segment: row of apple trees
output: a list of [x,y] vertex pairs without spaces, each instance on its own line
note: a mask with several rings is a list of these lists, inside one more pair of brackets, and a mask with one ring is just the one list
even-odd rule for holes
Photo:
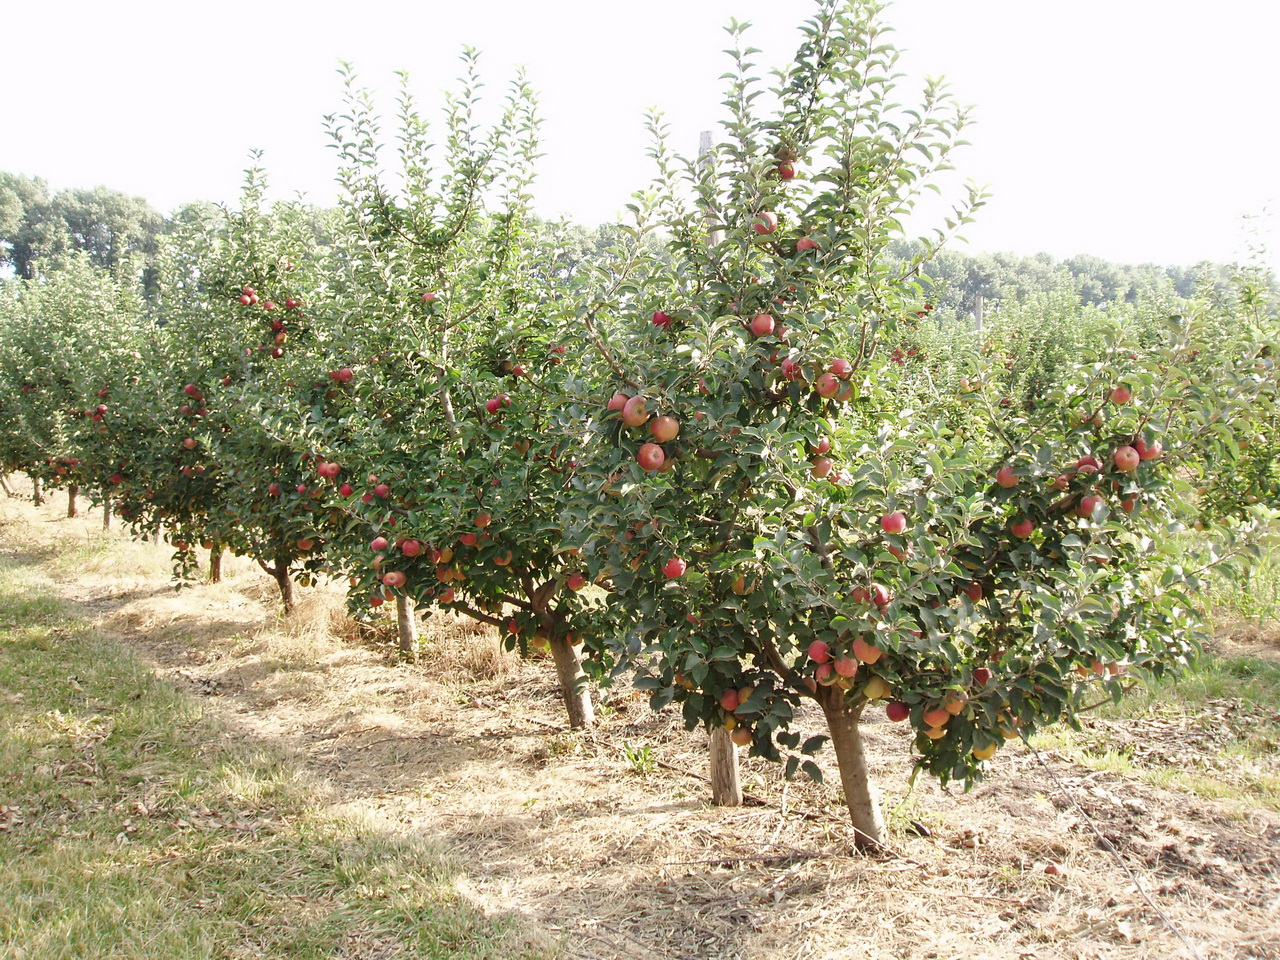
[[143,309],[124,280],[74,262],[1,287],[0,454],[4,469],[90,490],[141,534],[167,533],[181,573],[194,570],[197,545],[251,556],[278,584],[287,610],[295,582],[341,576],[357,611],[396,610],[405,635],[425,607],[453,610],[495,626],[513,647],[550,649],[573,726],[593,722],[589,682],[633,677],[657,709],[676,701],[688,724],[726,732],[738,746],[818,775],[809,758],[825,738],[800,739],[792,721],[807,700],[824,714],[856,833],[870,845],[885,834],[858,727],[874,704],[913,729],[920,768],[970,783],[1001,743],[1073,714],[1092,685],[1118,695],[1125,670],[1159,676],[1188,662],[1199,625],[1194,594],[1209,566],[1247,553],[1249,527],[1233,515],[1203,558],[1173,550],[1179,507],[1205,478],[1231,472],[1245,442],[1274,428],[1276,326],[1268,309],[1234,325],[1193,304],[1140,329],[1106,323],[1028,391],[1014,351],[957,336],[946,358],[928,356],[936,334],[918,268],[982,203],[974,191],[906,266],[886,255],[921,193],[948,169],[968,120],[940,84],[905,89],[877,2],[819,0],[793,60],[768,89],[736,24],[720,139],[694,157],[671,148],[660,115],[651,118],[656,179],[635,197],[612,250],[588,265],[568,259],[559,229],[531,217],[532,166],[540,147],[535,97],[521,76],[486,120],[474,53],[440,117],[428,118],[402,90],[393,149],[383,150],[382,119],[349,70],[343,108],[328,120],[343,198],[332,214],[264,200],[261,172],[251,170],[240,207],[191,218],[161,245],[158,297]]

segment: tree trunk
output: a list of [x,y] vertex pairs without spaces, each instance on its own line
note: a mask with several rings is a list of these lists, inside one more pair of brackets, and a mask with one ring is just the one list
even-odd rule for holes
[[157,545],[161,544],[163,532],[163,525],[158,523],[154,536],[153,542]]
[[77,499],[79,488],[75,483],[68,486],[68,499],[67,518],[74,518],[78,516]]
[[222,579],[222,570],[223,548],[221,542],[214,540],[210,548],[208,582],[213,583],[220,583]]
[[717,727],[712,730],[710,738],[710,775],[713,804],[719,806],[742,806],[743,798],[739,775],[737,746],[731,740],[729,732],[721,727]]
[[39,506],[43,504],[42,484],[39,477],[35,477],[33,480],[33,500],[35,505]]
[[290,565],[287,558],[277,557],[275,566],[271,571],[279,587],[285,614],[290,616],[295,610],[295,604],[293,590],[293,582],[290,575]]
[[104,496],[102,503],[103,515],[102,528],[105,532],[111,529],[112,511],[112,505],[109,497]]
[[846,702],[843,691],[837,687],[826,687],[819,690],[819,700],[825,714],[852,824],[856,832],[855,842],[859,847],[875,849],[884,841],[885,829],[878,792],[870,779],[859,726],[863,706],[851,707]]
[[406,660],[411,660],[415,657],[418,635],[416,613],[416,602],[411,598],[402,594],[396,597],[397,610],[398,644],[401,657]]
[[576,729],[590,727],[594,725],[594,713],[586,678],[577,652],[565,638],[559,637],[550,639],[549,643],[567,710],[571,727]]
[[2,489],[6,495],[11,497],[15,496],[15,492],[13,488],[9,483],[8,476],[4,474],[0,474],[0,489]]

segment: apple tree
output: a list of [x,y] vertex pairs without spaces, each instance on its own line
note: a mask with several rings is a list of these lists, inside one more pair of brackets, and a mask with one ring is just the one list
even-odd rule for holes
[[31,280],[15,279],[0,285],[0,455],[4,471],[22,470],[44,488],[65,487],[68,491],[68,514],[75,516],[80,488],[105,482],[93,438],[103,431],[114,410],[107,388],[112,369],[121,365],[140,337],[141,309],[135,281],[126,266],[114,274],[92,266],[84,256],[69,256],[49,266],[44,276]]
[[[920,766],[944,780],[972,781],[1002,741],[1071,715],[1087,673],[1118,691],[1113,674],[1134,665],[1156,674],[1184,662],[1193,649],[1192,574],[1161,552],[1158,534],[1167,517],[1173,460],[1162,453],[1202,426],[1196,417],[1169,418],[1169,399],[1182,389],[1176,364],[1194,348],[1196,330],[1176,324],[1159,349],[1139,353],[1121,339],[1061,370],[1060,385],[1032,413],[993,401],[984,388],[991,366],[976,353],[962,392],[905,390],[905,368],[892,351],[924,306],[911,264],[898,265],[886,254],[922,189],[948,164],[966,115],[934,82],[907,108],[878,4],[826,0],[806,25],[795,62],[778,76],[773,114],[757,118],[758,83],[737,26],[723,140],[700,159],[674,156],[655,120],[657,182],[637,208],[641,233],[651,220],[670,235],[669,258],[651,259],[617,295],[582,304],[575,317],[595,349],[595,369],[567,386],[560,426],[579,464],[573,480],[582,497],[564,510],[565,536],[606,594],[617,657],[638,668],[655,706],[679,700],[688,724],[729,729],[737,744],[818,775],[805,756],[822,745],[792,730],[797,708],[814,700],[825,718],[859,843],[877,844],[885,837],[876,791],[868,775],[858,723],[873,703],[914,727]],[[981,200],[973,193],[941,232],[918,247],[925,257]],[[1211,382],[1201,388],[1232,405],[1248,398]],[[982,429],[961,431],[949,425],[958,406]]]
[[344,113],[329,121],[340,159],[344,249],[330,278],[327,335],[338,389],[330,414],[315,433],[314,445],[337,452],[354,477],[336,502],[349,520],[330,551],[331,561],[351,579],[353,605],[378,607],[394,598],[399,615],[402,650],[412,652],[415,608],[431,603],[503,629],[510,645],[548,647],[555,662],[572,726],[589,725],[593,717],[580,650],[592,614],[578,562],[562,548],[556,518],[574,466],[559,450],[550,423],[561,380],[581,345],[556,341],[546,315],[557,294],[557,229],[531,218],[528,192],[540,134],[534,97],[523,77],[515,79],[490,125],[481,124],[480,83],[475,52],[466,51],[460,87],[448,96],[438,131],[419,111],[406,85],[399,98],[398,191],[389,188],[372,94],[357,88],[350,72]]
[[285,610],[292,610],[295,573],[307,579],[323,568],[324,531],[333,518],[325,502],[327,478],[297,437],[325,390],[315,388],[316,347],[310,305],[319,289],[324,218],[301,203],[265,203],[265,173],[256,166],[249,169],[238,209],[213,208],[185,219],[162,245],[158,263],[156,367],[161,370],[154,400],[153,443],[145,477],[135,457],[136,482],[146,484],[151,496],[134,505],[133,523],[164,524],[182,557],[193,543],[205,542],[215,559],[223,548],[252,557],[278,584]]

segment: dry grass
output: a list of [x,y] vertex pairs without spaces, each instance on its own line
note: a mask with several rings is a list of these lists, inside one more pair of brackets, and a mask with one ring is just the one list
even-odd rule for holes
[[[1195,739],[1206,725],[1188,709],[1161,718],[1159,731],[1120,717],[1105,721],[1080,742],[1047,742],[1041,753],[1057,780],[1021,745],[998,754],[986,783],[967,795],[922,781],[909,791],[910,745],[899,727],[877,720],[866,727],[876,778],[886,792],[896,855],[869,859],[852,853],[833,787],[781,780],[777,768],[757,760],[743,761],[744,786],[773,805],[724,810],[708,806],[705,784],[693,775],[705,767],[705,736],[685,731],[670,711],[655,714],[630,690],[607,693],[596,733],[568,733],[548,664],[522,661],[501,649],[492,632],[444,614],[425,621],[418,662],[401,665],[389,646],[336,638],[356,636],[335,593],[304,591],[308,610],[287,623],[274,616],[269,581],[249,569],[224,584],[173,593],[120,590],[135,574],[118,566],[61,583],[97,616],[99,627],[139,649],[158,672],[200,695],[208,713],[234,725],[238,736],[287,750],[331,798],[330,812],[377,822],[403,838],[425,837],[466,866],[459,888],[485,914],[526,917],[565,942],[570,957],[723,960],[976,957],[1112,960],[1185,956],[1180,943],[1138,893],[1129,875],[1097,843],[1095,823],[1162,908],[1195,943],[1203,960],[1280,957],[1280,817],[1238,790],[1210,803],[1188,780],[1162,774],[1181,770],[1189,754],[1165,748],[1186,739],[1228,771],[1275,764],[1274,754],[1233,758],[1223,742]],[[44,513],[8,505],[3,513],[49,539],[68,529]],[[817,733],[817,716],[800,721]]]

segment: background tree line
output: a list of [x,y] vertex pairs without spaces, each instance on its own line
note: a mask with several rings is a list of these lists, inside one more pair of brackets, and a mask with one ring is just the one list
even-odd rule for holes
[[[166,218],[143,199],[104,186],[68,189],[53,193],[44,179],[0,171],[0,273],[27,279],[35,277],[40,261],[52,262],[72,251],[82,251],[93,265],[106,270],[117,269],[127,257],[138,258],[144,291],[155,283],[151,269],[158,238],[184,225],[217,215],[215,205],[199,201],[181,206]],[[1086,253],[1060,260],[1047,253],[1025,256],[1003,252],[970,254],[943,249],[924,262],[920,271],[939,316],[974,317],[981,308],[985,314],[1041,294],[1074,294],[1083,307],[1104,307],[1110,304],[1132,304],[1155,297],[1189,297],[1207,290],[1225,291],[1234,273],[1230,266],[1206,263],[1188,266],[1114,263]],[[557,256],[545,266],[551,277],[567,281],[586,265],[599,262],[620,233],[617,224],[565,224],[558,232]],[[317,237],[323,237],[336,211],[313,206],[311,226]],[[921,252],[914,243],[901,241],[892,244],[889,255],[908,263]],[[1274,283],[1270,276],[1261,280],[1264,287]]]

